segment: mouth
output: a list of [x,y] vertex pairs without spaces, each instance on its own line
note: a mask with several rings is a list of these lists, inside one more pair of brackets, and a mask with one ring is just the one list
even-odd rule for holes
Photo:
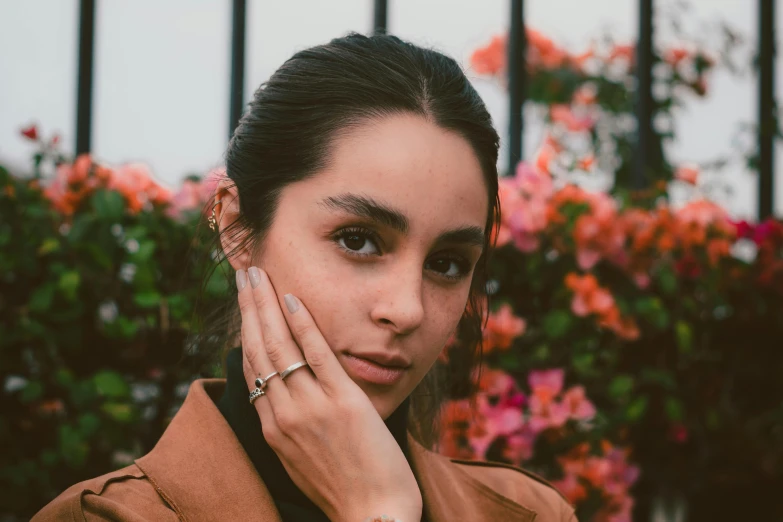
[[365,355],[361,356],[345,353],[344,357],[347,372],[352,376],[369,383],[383,385],[391,385],[396,383],[404,376],[411,364],[410,362],[401,357],[382,354]]

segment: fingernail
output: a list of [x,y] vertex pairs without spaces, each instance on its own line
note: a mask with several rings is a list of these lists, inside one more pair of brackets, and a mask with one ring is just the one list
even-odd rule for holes
[[247,273],[249,277],[250,283],[252,288],[256,288],[261,282],[261,277],[260,272],[258,268],[253,266],[248,269]]
[[298,300],[291,294],[284,294],[284,300],[288,309],[291,314],[295,313],[299,308]]
[[242,291],[247,283],[247,277],[245,272],[242,268],[236,271],[236,282],[238,291]]

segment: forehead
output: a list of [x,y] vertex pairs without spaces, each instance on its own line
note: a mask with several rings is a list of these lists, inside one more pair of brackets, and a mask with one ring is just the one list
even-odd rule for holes
[[489,205],[486,185],[478,158],[466,139],[454,132],[443,129],[419,116],[403,114],[368,122],[337,138],[333,143],[327,169],[312,179],[312,189],[322,195],[347,192],[366,194],[401,210],[410,220],[412,229],[424,224],[435,227],[458,224],[484,227]]

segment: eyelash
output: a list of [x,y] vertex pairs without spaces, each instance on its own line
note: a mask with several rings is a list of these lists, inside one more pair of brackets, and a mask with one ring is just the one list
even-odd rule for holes
[[[364,258],[381,255],[380,254],[358,253],[339,244],[339,240],[352,236],[359,236],[372,241],[379,250],[378,245],[380,241],[376,233],[368,229],[359,227],[350,227],[342,229],[333,235],[333,239],[338,247],[349,255],[360,258]],[[438,276],[451,281],[457,281],[462,279],[467,276],[470,270],[470,263],[464,257],[456,255],[448,255],[438,258],[455,262],[459,269],[459,274],[455,276],[446,275],[438,272]]]

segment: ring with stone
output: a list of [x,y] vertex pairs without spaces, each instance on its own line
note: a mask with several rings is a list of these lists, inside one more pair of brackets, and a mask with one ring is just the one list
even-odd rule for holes
[[262,390],[264,390],[266,387],[268,383],[269,379],[277,375],[279,375],[278,372],[274,372],[263,378],[256,378],[255,382],[254,383],[256,387]]

